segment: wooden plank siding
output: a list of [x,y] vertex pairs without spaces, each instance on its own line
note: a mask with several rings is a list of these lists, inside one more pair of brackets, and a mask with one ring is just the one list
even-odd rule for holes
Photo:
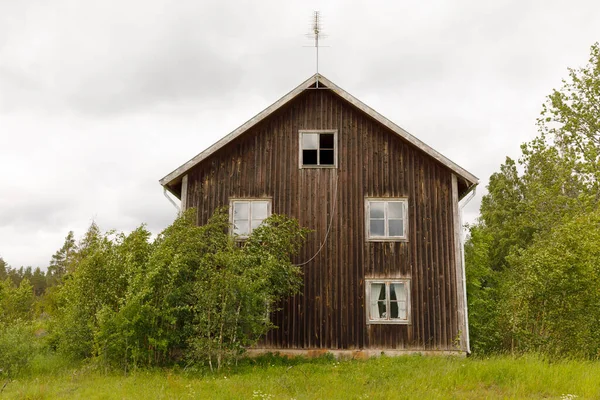
[[[294,261],[301,264],[316,253],[324,239],[333,212],[332,226],[324,248],[313,261],[304,266],[304,292],[283,302],[280,310],[271,316],[277,327],[266,335],[260,346],[276,349],[354,349],[461,350],[455,345],[460,332],[458,308],[460,294],[457,285],[452,194],[452,174],[450,170],[328,89],[305,91],[240,137],[225,146],[188,172],[186,206],[198,208],[197,223],[204,224],[216,208],[229,204],[229,198],[272,198],[272,211],[296,217],[302,225],[313,230],[308,241]],[[411,278],[411,324],[366,324],[365,278],[389,278],[394,277]],[[365,197],[408,197],[408,240],[403,242],[366,242],[364,210]],[[299,168],[299,130],[337,130],[338,168]]]

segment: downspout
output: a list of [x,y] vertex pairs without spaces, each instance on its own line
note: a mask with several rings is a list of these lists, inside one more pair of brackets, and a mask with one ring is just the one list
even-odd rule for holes
[[164,195],[169,201],[177,210],[178,214],[182,211],[181,210],[180,208],[173,200],[168,194],[166,187],[164,187]]
[[[469,323],[468,310],[467,299],[466,276],[465,260],[464,245],[464,236],[462,231],[460,237],[461,253],[462,269],[463,291],[464,310],[465,320],[466,340],[467,354],[471,354],[470,344]],[[459,211],[460,225],[462,229],[463,223],[462,219],[463,215],[462,211],[465,206],[473,199],[476,193],[476,185],[467,198],[463,199],[462,203],[459,207]]]

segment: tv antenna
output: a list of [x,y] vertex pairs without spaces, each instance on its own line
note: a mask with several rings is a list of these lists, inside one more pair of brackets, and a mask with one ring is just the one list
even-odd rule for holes
[[310,38],[314,38],[314,46],[316,50],[316,88],[320,87],[319,86],[319,38],[323,39],[327,36],[322,34],[322,18],[319,11],[314,11],[313,15],[311,19],[311,32],[305,36]]

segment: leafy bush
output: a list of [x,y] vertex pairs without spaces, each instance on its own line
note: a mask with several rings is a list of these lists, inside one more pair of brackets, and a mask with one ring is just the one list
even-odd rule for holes
[[279,300],[299,291],[302,282],[301,269],[292,264],[290,258],[302,246],[307,231],[299,227],[296,220],[273,214],[242,244],[230,237],[227,211],[221,209],[202,228],[195,225],[195,210],[189,210],[151,242],[149,232],[142,226],[128,235],[109,233],[102,235],[95,225],[89,230],[73,258],[74,270],[63,277],[63,286],[52,294],[51,304],[55,312],[52,343],[61,352],[73,358],[87,358],[95,356],[106,363],[126,370],[133,367],[169,364],[184,359],[188,362],[206,362],[219,368],[228,360],[235,358],[273,326],[268,316]]
[[575,218],[567,224],[557,226],[549,235],[534,242],[532,246],[512,257],[511,262],[516,270],[510,283],[511,290],[507,309],[510,311],[512,333],[521,350],[532,350],[559,356],[579,356],[597,359],[600,354],[600,210]]
[[0,376],[12,377],[23,371],[40,350],[40,345],[34,334],[32,325],[28,322],[16,321],[11,322],[13,323],[0,326]]

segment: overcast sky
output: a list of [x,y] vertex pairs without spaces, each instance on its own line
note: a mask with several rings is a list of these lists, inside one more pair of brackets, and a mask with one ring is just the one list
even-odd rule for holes
[[409,1],[222,1],[217,2],[149,0],[0,0],[0,254],[11,266],[46,266],[70,229],[79,238],[94,219],[102,228],[128,231],[145,222],[155,234],[172,222],[177,211],[164,197],[158,180],[288,92],[315,72],[314,52],[307,37],[312,10],[321,10],[326,40],[320,54],[320,73],[481,179],[476,198],[466,207],[466,220],[474,221],[489,178],[507,156],[519,157],[519,145],[537,135],[535,121],[545,97],[567,76],[567,67],[579,67],[587,61],[590,46],[600,39],[600,1]]

